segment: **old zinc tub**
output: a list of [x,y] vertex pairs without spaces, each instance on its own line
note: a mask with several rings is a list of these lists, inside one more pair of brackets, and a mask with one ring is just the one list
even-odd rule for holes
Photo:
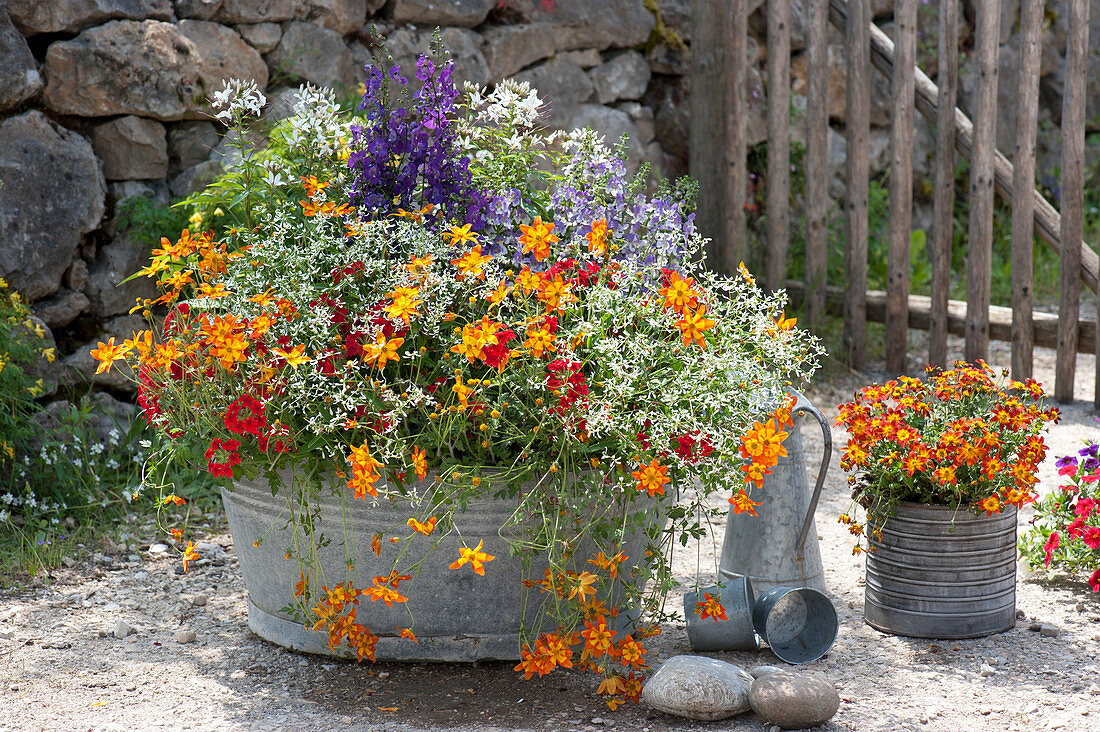
[[883,526],[881,538],[870,537],[866,563],[865,622],[885,633],[926,638],[955,639],[980,637],[1010,629],[1015,625],[1016,555],[1017,510],[1013,507],[992,516],[977,516],[963,509],[903,502]]
[[[418,575],[400,586],[407,603],[386,604],[361,599],[355,619],[380,638],[375,648],[376,660],[435,661],[519,660],[522,579],[542,579],[547,564],[536,556],[525,574],[521,557],[510,556],[508,542],[498,534],[516,509],[517,501],[490,498],[470,501],[464,513],[455,515],[456,532],[447,535],[415,536],[403,565],[421,558],[434,541],[439,545],[422,561]],[[237,480],[233,492],[222,488],[222,497],[248,595],[248,627],[258,636],[292,650],[345,658],[356,657],[346,646],[330,650],[325,633],[311,630],[281,610],[293,603],[293,586],[298,579],[296,563],[284,557],[293,543],[293,532],[287,527],[288,509],[283,491],[274,497],[264,481]],[[382,533],[384,537],[408,535],[407,519],[418,514],[406,499],[340,502],[341,489],[318,491],[319,516],[318,531],[333,541],[318,551],[325,584],[330,588],[346,579],[348,561],[354,562],[356,587],[369,586],[372,576],[388,574],[404,543],[392,544],[383,539],[380,558],[370,548],[372,535]],[[462,546],[474,547],[483,539],[485,551],[494,557],[481,577],[468,568],[449,570]],[[639,532],[628,537],[622,548],[630,560],[619,571],[625,575],[644,552],[645,533]],[[658,517],[649,501],[634,504],[652,522]],[[346,555],[343,539],[344,511],[353,540]],[[399,627],[412,627],[419,642],[401,638]],[[533,602],[539,602],[539,590],[533,590]]]

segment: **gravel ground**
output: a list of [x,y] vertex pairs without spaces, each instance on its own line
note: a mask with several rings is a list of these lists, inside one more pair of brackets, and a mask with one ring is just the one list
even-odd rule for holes
[[[248,633],[246,599],[229,536],[215,528],[208,540],[225,550],[222,557],[212,547],[188,575],[179,574],[175,559],[150,553],[147,541],[139,553],[96,551],[87,562],[54,570],[50,584],[0,598],[0,730],[286,730],[519,730],[768,730],[767,722],[752,713],[715,723],[690,722],[656,712],[639,703],[610,713],[594,695],[593,676],[561,672],[523,683],[508,663],[454,664],[351,664],[289,653]],[[1081,577],[1039,576],[1020,568],[1015,629],[982,640],[936,641],[885,636],[862,623],[863,563],[851,554],[850,538],[834,517],[849,507],[845,482],[834,455],[817,525],[829,591],[840,616],[840,633],[829,655],[807,667],[824,672],[837,686],[843,703],[825,730],[1100,730],[1100,598],[1089,592]],[[1049,436],[1051,454],[1041,473],[1043,489],[1056,487],[1053,457],[1078,447],[1082,438],[1100,436],[1091,403],[1093,357],[1080,357],[1077,401],[1064,407],[1064,418]],[[813,400],[831,417],[856,386],[882,376],[874,371],[843,375],[813,393]],[[684,626],[668,625],[650,647],[651,660],[690,652]],[[781,663],[767,650],[711,655],[746,667]],[[1053,384],[1053,354],[1038,350],[1036,374],[1050,389]],[[676,571],[686,583],[693,581],[697,554],[687,551]],[[808,424],[803,435],[808,456],[820,451],[821,437]],[[712,567],[720,536],[700,546],[704,566]],[[1007,363],[1007,345],[994,343],[993,363]],[[120,620],[136,631],[120,639],[115,632]],[[844,445],[844,434],[834,434],[834,445]],[[714,573],[700,577],[703,584],[714,582]],[[912,351],[924,353],[918,337]],[[1031,513],[1021,512],[1022,527]]]

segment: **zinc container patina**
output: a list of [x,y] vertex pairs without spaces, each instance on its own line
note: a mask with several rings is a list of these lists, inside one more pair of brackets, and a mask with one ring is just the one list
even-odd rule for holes
[[882,528],[881,537],[870,536],[866,565],[865,622],[885,633],[923,638],[954,639],[981,637],[1011,629],[1015,624],[1017,510],[1012,506],[998,514],[977,516],[964,509],[903,502]]

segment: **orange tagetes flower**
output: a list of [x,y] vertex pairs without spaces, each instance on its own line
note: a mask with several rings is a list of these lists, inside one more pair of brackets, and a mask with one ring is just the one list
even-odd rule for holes
[[494,555],[490,555],[482,551],[484,540],[480,540],[476,548],[472,549],[465,547],[460,548],[460,557],[449,566],[450,569],[458,569],[468,563],[476,574],[484,576],[484,570],[483,563],[491,561],[496,558]]
[[460,257],[451,261],[451,264],[455,266],[458,270],[455,278],[460,281],[464,280],[468,276],[472,276],[478,279],[485,279],[485,274],[482,268],[484,264],[493,259],[492,255],[482,255],[482,249],[480,244],[474,246],[471,251]]
[[640,491],[644,491],[651,497],[664,494],[664,485],[670,482],[670,478],[666,474],[669,466],[663,466],[658,463],[657,459],[653,459],[648,465],[639,465],[639,469],[632,472],[631,476],[637,481],[636,488]]

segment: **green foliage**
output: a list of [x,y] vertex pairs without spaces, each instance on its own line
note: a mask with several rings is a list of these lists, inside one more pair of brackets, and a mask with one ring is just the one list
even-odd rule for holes
[[0,278],[0,485],[10,482],[17,453],[30,434],[32,425],[31,417],[35,408],[34,399],[43,392],[42,382],[34,377],[31,370],[41,358],[54,359],[54,349],[44,345],[45,331],[31,319],[32,315],[19,293],[12,289],[4,279]]
[[167,206],[142,196],[135,196],[126,199],[119,203],[118,210],[119,216],[118,227],[120,231],[126,231],[134,240],[151,246],[159,243],[161,236],[175,236],[187,227],[193,212],[188,206]]

